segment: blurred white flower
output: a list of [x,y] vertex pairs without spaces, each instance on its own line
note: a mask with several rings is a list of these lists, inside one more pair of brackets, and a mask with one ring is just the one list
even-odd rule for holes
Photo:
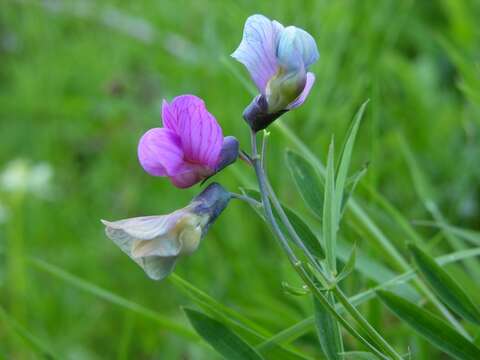
[[49,198],[52,194],[52,190],[51,181],[53,177],[53,169],[48,163],[44,162],[33,164],[29,161],[25,159],[15,159],[8,163],[0,174],[0,190],[9,193],[30,193],[43,198]]

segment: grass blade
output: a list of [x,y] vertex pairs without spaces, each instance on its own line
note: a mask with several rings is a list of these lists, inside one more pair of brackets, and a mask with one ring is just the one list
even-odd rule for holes
[[446,230],[455,235],[474,245],[480,246],[480,232],[451,225],[442,223],[438,223],[434,221],[416,221],[415,223],[416,225],[429,226],[438,228]]
[[28,261],[37,268],[54,276],[77,288],[113,304],[117,305],[123,308],[134,312],[144,317],[155,321],[162,327],[169,330],[174,333],[190,340],[196,340],[199,338],[190,329],[163,316],[141,305],[126,299],[115,294],[98,286],[71,274],[56,266],[39,259],[31,258]]
[[447,323],[433,314],[406,300],[388,291],[381,290],[376,293],[383,303],[394,313],[433,345],[457,359],[466,360],[475,360],[480,358],[480,349],[456,331]]
[[185,308],[184,310],[190,322],[199,335],[208,343],[220,354],[226,359],[231,360],[261,360],[264,358],[248,344],[222,323],[209,317],[202,313],[192,309]]
[[5,326],[4,329],[10,328],[24,343],[38,354],[47,359],[57,359],[58,357],[54,355],[49,346],[40,339],[34,335],[27,329],[21,325],[14,319],[0,306],[0,321],[4,323]]
[[415,245],[411,244],[408,248],[411,253],[416,264],[422,275],[438,297],[460,316],[472,322],[480,325],[480,311],[476,305],[462,288],[445,270],[440,267],[432,257]]
[[286,150],[286,162],[297,189],[304,201],[310,209],[318,218],[322,218],[323,206],[323,185],[321,180],[316,171],[310,163],[300,155],[290,150]]
[[369,352],[359,351],[348,351],[350,352],[345,352],[341,354],[342,358],[347,360],[351,359],[354,360],[376,360],[377,358],[375,355]]

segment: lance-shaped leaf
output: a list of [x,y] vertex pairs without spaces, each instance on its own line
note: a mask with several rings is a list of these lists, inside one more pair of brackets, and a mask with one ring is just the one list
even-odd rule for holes
[[[315,299],[314,298],[315,322],[319,341],[323,352],[328,360],[335,360],[343,358],[339,355],[343,352],[343,344],[340,329],[338,323],[326,309],[326,308]],[[329,293],[328,298],[329,302],[334,303],[334,299],[331,293]]]
[[[317,258],[322,259],[325,257],[323,249],[320,244],[320,242],[309,226],[305,223],[297,213],[292,209],[282,204],[282,207],[293,228],[300,238],[307,249]],[[258,201],[261,199],[260,194],[257,190],[251,189],[242,189],[243,193]],[[274,215],[277,222],[285,234],[287,232],[278,214],[275,209],[273,209]]]
[[334,274],[336,274],[336,237],[338,225],[335,198],[335,180],[334,157],[334,142],[333,137],[329,147],[328,155],[324,196],[323,219],[323,238],[326,256],[327,268]]
[[231,360],[261,360],[264,358],[247,343],[232,331],[220,322],[213,319],[202,313],[192,309],[185,308],[184,310],[190,322],[199,335],[208,343],[220,354],[226,359]]
[[302,156],[290,150],[286,150],[286,157],[287,165],[294,180],[296,186],[302,198],[315,215],[321,218],[323,210],[323,184],[318,174],[311,164]]
[[340,218],[340,213],[344,195],[344,190],[346,186],[348,174],[353,148],[360,123],[369,100],[363,103],[358,111],[355,116],[347,135],[346,140],[344,144],[339,163],[337,172],[335,192],[335,200],[336,208],[338,212],[338,218]]
[[336,281],[339,282],[346,278],[354,269],[355,268],[356,256],[356,244],[354,244],[348,259],[345,265],[340,272],[336,278]]
[[480,324],[480,311],[476,305],[464,290],[445,270],[441,268],[431,256],[414,244],[410,244],[408,247],[421,274],[439,298],[460,316],[474,323]]
[[390,292],[381,290],[376,293],[377,295],[387,307],[416,331],[433,345],[457,359],[464,360],[476,360],[480,359],[480,349],[457,332],[447,323],[435,315],[404,299]]

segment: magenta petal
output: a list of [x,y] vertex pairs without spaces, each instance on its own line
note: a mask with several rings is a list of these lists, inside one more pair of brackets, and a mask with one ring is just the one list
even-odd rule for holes
[[171,182],[178,188],[187,188],[192,186],[206,178],[212,175],[214,171],[196,164],[185,163],[177,170],[176,174],[170,177]]
[[215,169],[218,162],[223,141],[223,135],[222,130],[214,117],[207,110],[203,101],[199,98],[192,95],[185,95],[175,99],[170,106],[177,115],[177,133],[181,141],[181,145],[184,152],[184,159],[188,162],[201,166],[207,167],[211,169]]
[[198,97],[188,94],[175,97],[170,104],[167,101],[163,100],[162,107],[162,119],[164,127],[169,129],[173,131],[178,134],[180,131],[183,124],[181,124],[181,114],[185,112],[188,107],[193,106],[201,106],[205,107],[204,101]]
[[171,130],[164,128],[153,128],[146,132],[139,141],[138,150],[138,158],[141,165],[146,172],[154,176],[168,176],[177,173],[178,169],[183,163],[184,154],[180,145],[181,145],[180,138]]
[[287,106],[288,111],[289,110],[293,109],[302,105],[308,96],[315,81],[315,76],[313,73],[309,72],[306,75],[306,81],[305,86],[303,90],[299,96],[291,103]]
[[173,131],[176,132],[176,115],[174,111],[174,107],[171,105],[165,100],[163,100],[162,105],[162,122],[164,127]]
[[253,15],[248,18],[245,24],[243,36],[241,43],[231,56],[246,66],[260,93],[265,94],[266,85],[270,79],[274,76],[277,71],[278,67],[276,56],[278,42],[280,33],[283,29],[282,25],[276,21],[272,21],[262,15]]

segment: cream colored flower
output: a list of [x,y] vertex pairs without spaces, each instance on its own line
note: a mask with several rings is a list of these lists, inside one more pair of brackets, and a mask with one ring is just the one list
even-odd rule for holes
[[165,215],[137,217],[112,222],[101,220],[106,227],[106,235],[124,252],[139,265],[143,268],[147,275],[154,280],[161,280],[172,272],[179,257],[185,255],[189,255],[196,250],[209,227],[226,206],[230,198],[230,194],[218,184],[214,183],[209,186],[186,207]]

